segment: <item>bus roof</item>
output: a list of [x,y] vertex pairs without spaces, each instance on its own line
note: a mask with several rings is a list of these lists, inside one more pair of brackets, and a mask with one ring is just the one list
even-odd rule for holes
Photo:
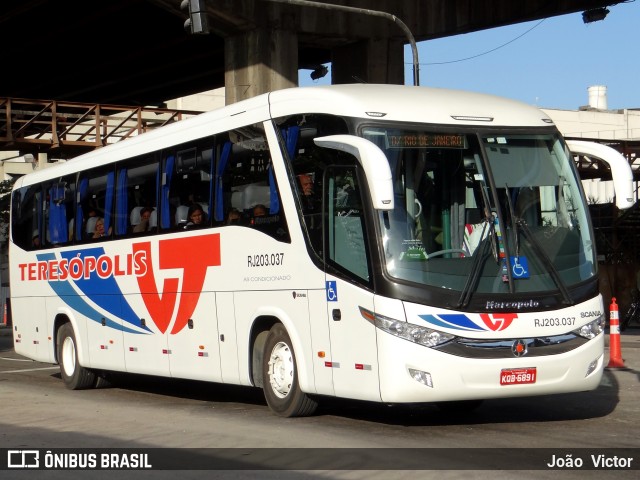
[[67,175],[76,171],[147,153],[209,135],[274,118],[303,113],[322,113],[350,117],[433,124],[468,126],[473,125],[489,127],[496,126],[532,127],[549,126],[553,121],[538,108],[517,101],[495,96],[464,91],[397,85],[349,84],[344,85],[317,86],[285,89],[271,92],[187,119],[141,135],[85,154],[54,167],[37,171],[18,180],[14,188],[47,179]]
[[518,101],[491,95],[458,90],[398,85],[349,84],[344,85],[318,86],[275,91],[270,94],[270,103],[271,115],[275,118],[297,112],[329,113],[351,117],[368,118],[382,118],[389,121],[403,121],[433,124],[493,126],[511,126],[522,127],[547,126],[553,122],[546,114],[537,108]]

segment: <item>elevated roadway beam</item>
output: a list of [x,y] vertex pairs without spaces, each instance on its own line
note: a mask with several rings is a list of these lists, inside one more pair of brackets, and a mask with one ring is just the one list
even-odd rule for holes
[[[82,0],[4,0],[0,20],[0,41],[5,47],[2,57],[3,76],[0,97],[39,98],[94,103],[149,106],[158,105],[167,100],[221,87],[230,82],[230,101],[297,83],[297,70],[332,61],[333,83],[361,81],[404,84],[404,33],[391,22],[378,18],[270,3],[263,0],[205,0],[211,33],[207,35],[188,35],[183,28],[185,14],[180,8],[180,0],[111,0],[107,2],[89,2]],[[511,0],[324,0],[330,3],[387,12],[401,19],[419,41],[586,10],[618,3],[604,0],[530,0],[518,2]],[[423,71],[422,83],[427,83],[428,71]]]

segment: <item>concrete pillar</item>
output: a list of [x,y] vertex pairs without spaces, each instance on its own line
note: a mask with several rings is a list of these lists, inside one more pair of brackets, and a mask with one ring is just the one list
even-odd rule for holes
[[404,84],[404,45],[400,40],[378,39],[369,39],[333,49],[332,54],[332,84],[338,84],[355,83]]
[[258,28],[247,33],[225,39],[225,96],[227,105],[245,99],[270,91],[297,86],[298,74],[298,41],[296,32],[281,30],[270,30]]
[[49,164],[48,160],[48,156],[46,152],[39,152],[38,154],[37,152],[36,163],[36,169],[38,170],[46,168],[52,165],[53,164]]

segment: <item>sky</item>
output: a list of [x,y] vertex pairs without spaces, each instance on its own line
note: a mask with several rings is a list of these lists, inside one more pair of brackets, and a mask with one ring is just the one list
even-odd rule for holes
[[[422,42],[418,43],[420,86],[461,89],[497,95],[514,99],[543,108],[575,110],[588,104],[588,87],[599,85],[606,86],[608,109],[640,108],[640,35],[637,29],[640,22],[640,1],[629,1],[608,7],[610,11],[605,20],[584,24],[581,12],[530,22]],[[412,49],[405,47],[405,83],[413,84]],[[330,84],[330,75],[316,82],[310,80],[307,73],[300,76],[300,85]]]

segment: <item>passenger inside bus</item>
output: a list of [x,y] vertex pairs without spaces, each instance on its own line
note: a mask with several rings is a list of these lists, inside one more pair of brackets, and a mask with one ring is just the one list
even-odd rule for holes
[[266,207],[262,204],[258,204],[253,207],[252,213],[254,218],[257,217],[263,217],[267,215],[267,211]]
[[198,204],[192,204],[189,208],[187,216],[188,218],[187,228],[198,228],[203,226],[206,222],[206,215],[202,207]]
[[240,212],[235,208],[230,209],[230,210],[227,215],[226,224],[229,225],[236,225],[240,224],[240,223],[242,216]]
[[153,209],[149,207],[143,207],[140,211],[140,219],[138,224],[133,227],[133,233],[140,233],[147,232],[150,227],[150,222],[151,216]]
[[94,232],[92,238],[94,239],[98,239],[106,236],[111,234],[111,228],[109,228],[109,232],[105,233],[104,220],[102,217],[97,217],[97,219],[95,222],[95,227]]
[[301,198],[303,210],[304,214],[316,212],[319,203],[316,195],[315,194],[313,177],[313,173],[306,173],[298,175],[298,181],[299,181],[302,193]]

